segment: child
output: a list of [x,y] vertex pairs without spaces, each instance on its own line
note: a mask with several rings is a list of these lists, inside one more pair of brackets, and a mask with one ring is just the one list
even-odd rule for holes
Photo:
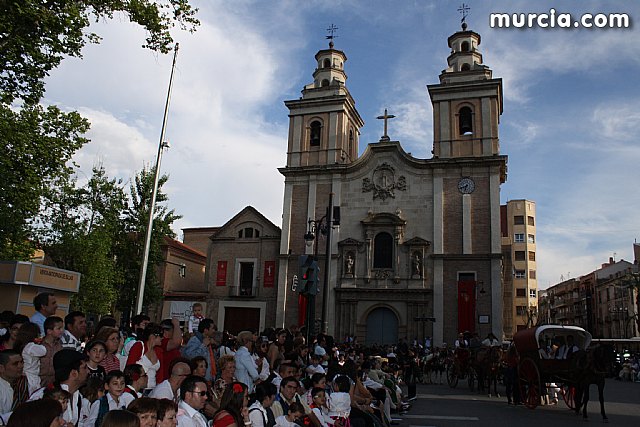
[[105,382],[105,395],[92,403],[87,421],[84,426],[91,427],[100,427],[104,417],[110,410],[126,409],[131,402],[136,399],[129,393],[124,393],[125,387],[125,378],[123,373],[117,369],[107,374]]
[[189,334],[193,334],[195,329],[197,332],[200,321],[204,319],[202,312],[202,304],[195,302],[192,307],[192,313],[188,321],[188,330]]
[[325,374],[326,374],[326,372],[324,368],[320,365],[321,360],[320,356],[315,353],[311,355],[311,364],[306,367],[306,372],[308,375],[312,375],[316,373]]
[[55,380],[55,373],[53,365],[53,355],[63,348],[60,338],[64,332],[64,326],[63,321],[60,317],[54,316],[49,316],[44,322],[45,336],[42,341],[42,345],[46,348],[46,355],[40,359],[40,373],[41,385],[45,386]]
[[24,365],[23,372],[27,379],[29,392],[31,395],[40,388],[41,379],[40,378],[40,358],[46,355],[47,349],[40,343],[39,335],[40,331],[39,325],[29,322],[22,325],[18,331],[14,349],[22,354]]
[[329,404],[329,415],[336,425],[341,425],[345,426],[349,425],[348,419],[351,409],[351,401],[349,392],[351,387],[351,381],[346,375],[337,375],[333,381],[333,393],[331,393]]
[[326,394],[324,388],[316,387],[311,389],[311,394],[313,401],[311,405],[312,411],[316,418],[319,422],[322,427],[329,427],[333,425],[333,421],[329,415],[329,411],[326,400]]
[[85,351],[88,357],[87,365],[88,371],[88,377],[97,377],[105,381],[106,375],[105,368],[99,364],[106,358],[106,345],[103,341],[95,340],[88,343],[85,349]]
[[105,393],[105,385],[104,380],[98,377],[91,377],[87,379],[85,384],[80,388],[80,392],[84,398],[88,400],[90,404],[91,404],[103,397]]
[[71,395],[68,391],[63,389],[58,386],[54,386],[53,384],[49,384],[44,390],[42,398],[45,399],[50,399],[57,400],[62,406],[62,413],[65,413],[68,407],[69,400],[71,399]]
[[287,415],[283,415],[276,418],[276,427],[300,427],[300,423],[299,425],[296,421],[304,416],[304,407],[299,402],[294,402],[289,405],[289,407]]

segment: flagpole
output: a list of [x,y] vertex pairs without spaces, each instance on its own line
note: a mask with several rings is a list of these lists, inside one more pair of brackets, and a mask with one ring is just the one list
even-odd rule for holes
[[154,183],[150,205],[148,222],[141,270],[140,275],[136,307],[134,315],[142,312],[143,301],[149,257],[150,247],[153,225],[154,211],[158,188],[160,167],[162,157],[163,149],[169,147],[165,140],[165,135],[172,88],[174,74],[179,45],[177,42],[174,49],[174,54],[169,84],[165,106],[163,120],[154,173]]

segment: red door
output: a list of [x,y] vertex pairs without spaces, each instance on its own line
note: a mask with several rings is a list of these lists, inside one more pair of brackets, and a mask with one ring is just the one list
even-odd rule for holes
[[260,308],[238,307],[226,307],[225,309],[224,330],[236,336],[239,332],[252,329],[259,331],[260,323]]
[[475,307],[476,303],[475,298],[475,289],[476,281],[458,281],[458,332],[463,332],[467,331],[471,332],[475,332]]

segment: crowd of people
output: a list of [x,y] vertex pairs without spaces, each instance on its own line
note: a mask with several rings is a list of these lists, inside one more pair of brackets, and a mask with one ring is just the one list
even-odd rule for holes
[[105,315],[89,333],[85,313],[73,310],[63,318],[55,316],[57,306],[54,294],[40,293],[34,299],[35,314],[31,317],[5,312],[0,315],[0,425],[20,427],[60,426],[71,427],[208,427],[297,427],[387,427],[398,422],[395,414],[403,414],[411,407],[408,401],[415,397],[415,384],[409,384],[409,397],[403,393],[399,378],[403,372],[411,372],[414,355],[408,345],[399,345],[394,354],[386,348],[363,349],[351,336],[339,343],[321,333],[309,344],[297,328],[241,331],[235,336],[219,331],[215,322],[203,315],[201,304],[194,304],[193,313],[183,327],[176,317],[155,323],[146,315],[134,315],[129,325],[118,325],[115,318]]

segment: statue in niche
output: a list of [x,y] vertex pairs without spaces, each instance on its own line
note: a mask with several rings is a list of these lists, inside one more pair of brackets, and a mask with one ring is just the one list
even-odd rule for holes
[[414,253],[411,260],[412,276],[412,277],[415,276],[422,277],[422,264],[421,257],[419,252],[414,252]]
[[353,276],[354,272],[354,266],[355,262],[354,257],[352,252],[348,252],[346,257],[345,260],[345,275],[352,276]]

